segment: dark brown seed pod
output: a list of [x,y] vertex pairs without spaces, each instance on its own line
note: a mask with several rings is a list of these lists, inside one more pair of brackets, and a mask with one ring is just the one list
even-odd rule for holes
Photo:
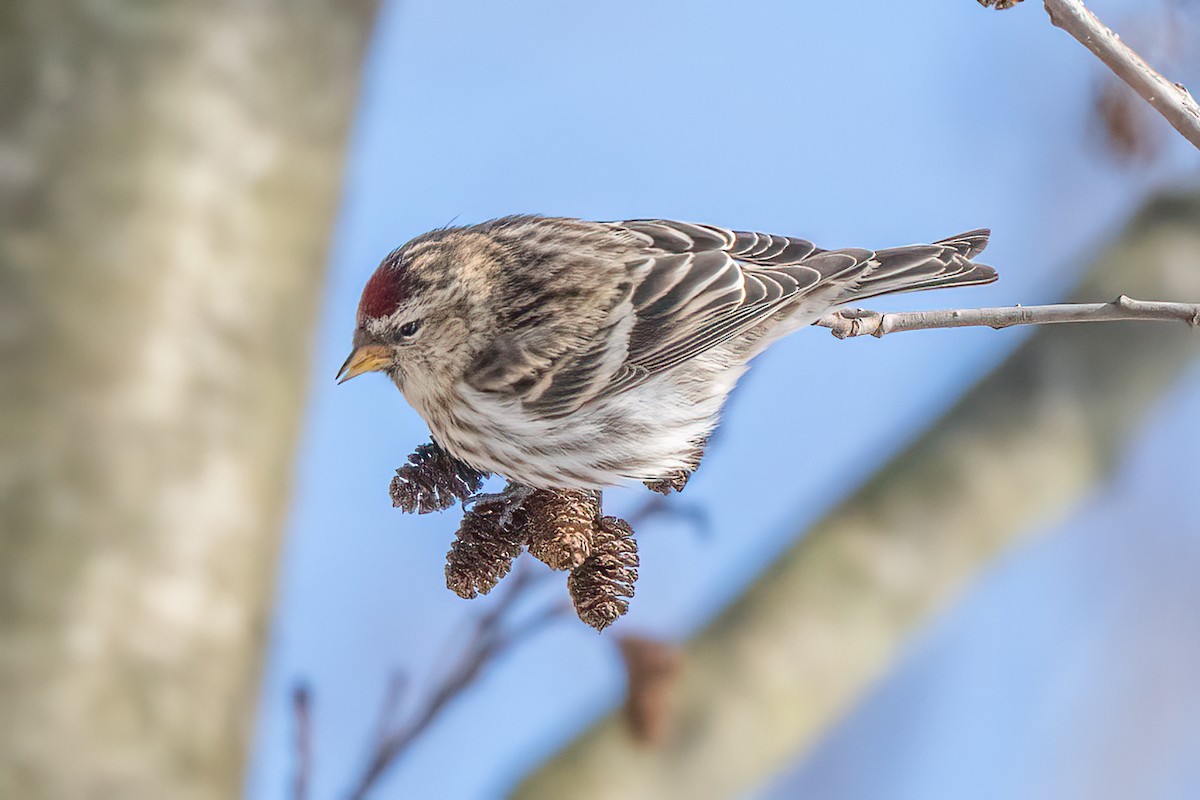
[[450,455],[434,442],[419,446],[408,459],[408,464],[398,469],[390,485],[390,494],[394,506],[406,512],[423,514],[446,509],[478,492],[487,474],[478,471]]
[[570,570],[580,566],[592,552],[592,541],[599,514],[599,499],[597,493],[589,491],[559,490],[538,490],[529,495],[521,505],[517,523],[524,532],[530,553],[553,569]]
[[447,588],[467,600],[489,592],[511,569],[514,559],[520,554],[523,544],[523,535],[505,524],[506,518],[502,502],[485,506],[478,506],[465,514],[453,544],[447,555],[445,571]]
[[633,598],[637,574],[638,560],[636,543],[629,525],[616,517],[601,517],[594,530],[591,555],[568,576],[568,588],[578,616],[584,622],[600,631],[612,624],[628,610],[628,598]]

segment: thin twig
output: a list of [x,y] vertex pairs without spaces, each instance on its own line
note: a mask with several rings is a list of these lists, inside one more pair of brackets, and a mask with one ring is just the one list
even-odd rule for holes
[[381,703],[374,733],[373,741],[383,741],[395,725],[398,710],[408,686],[408,674],[402,670],[395,670],[390,677],[383,701]]
[[514,627],[505,624],[517,601],[533,584],[534,572],[521,568],[510,578],[508,588],[495,604],[475,620],[472,635],[461,656],[426,700],[407,722],[384,733],[377,741],[364,772],[348,796],[352,800],[361,800],[366,797],[386,771],[393,766],[416,739],[437,719],[448,704],[475,683],[486,667],[509,649],[533,635],[562,613],[563,607],[556,605],[542,609]]
[[831,329],[834,336],[841,339],[865,335],[881,337],[889,333],[915,330],[983,326],[999,329],[1016,325],[1114,321],[1129,320],[1182,321],[1193,327],[1200,326],[1200,304],[1133,300],[1123,295],[1109,303],[1049,305],[891,313],[882,313],[857,309],[845,309],[827,314],[813,324]]
[[299,683],[294,687],[292,696],[295,727],[295,771],[292,783],[292,800],[307,800],[311,781],[312,767],[312,747],[311,692],[307,684]]
[[698,538],[709,539],[714,532],[711,516],[708,510],[700,505],[683,503],[664,495],[657,494],[649,498],[631,513],[624,516],[627,523],[637,531],[641,523],[658,516],[667,516],[689,523]]
[[[1105,25],[1079,0],[1044,0],[1044,7],[1052,23],[1066,32],[1086,47],[1158,112],[1182,135],[1196,147],[1200,149],[1200,105],[1182,85],[1171,82],[1147,63],[1142,57],[1123,42],[1118,35]],[[1010,8],[1021,0],[979,0],[980,4],[1000,9]]]

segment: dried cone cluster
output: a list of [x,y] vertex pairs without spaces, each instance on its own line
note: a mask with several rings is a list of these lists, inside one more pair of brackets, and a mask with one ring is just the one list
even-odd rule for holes
[[[568,588],[580,620],[602,631],[627,611],[637,575],[637,549],[628,524],[614,517],[602,517],[600,492],[567,490],[532,490],[510,484],[503,493],[482,499],[466,512],[447,556],[445,570],[447,588],[466,599],[489,593],[509,572],[523,548],[555,570],[569,571]],[[407,512],[426,513],[445,509],[476,494],[487,476],[452,457],[435,443],[420,446],[391,481],[390,492],[394,505]]]
[[636,545],[629,525],[614,517],[600,517],[600,496],[595,492],[538,490],[531,492],[512,486],[504,493],[467,511],[446,560],[447,587],[465,599],[488,593],[508,572],[523,547],[554,569],[570,571],[567,583],[577,614],[583,622],[601,631],[628,611],[628,599],[633,596],[638,564]]
[[[601,516],[600,492],[577,490],[532,490],[511,484],[500,494],[484,498],[466,512],[447,556],[445,569],[447,588],[466,599],[489,593],[509,571],[523,548],[555,570],[569,571],[568,589],[580,620],[601,631],[627,612],[637,576],[638,561],[636,544],[629,525],[618,518]],[[459,461],[433,442],[419,447],[392,479],[390,492],[394,505],[410,513],[427,513],[444,509],[474,496],[487,476]]]
[[447,509],[457,502],[465,500],[479,491],[483,481],[487,476],[451,456],[434,442],[420,446],[408,459],[409,463],[398,469],[390,485],[390,495],[394,505],[406,512],[423,514]]

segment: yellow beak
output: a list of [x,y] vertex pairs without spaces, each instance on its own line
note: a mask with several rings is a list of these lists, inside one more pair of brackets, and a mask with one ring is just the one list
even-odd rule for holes
[[380,344],[369,344],[357,347],[346,360],[339,371],[337,377],[339,384],[367,372],[383,370],[392,363],[393,357],[389,348]]

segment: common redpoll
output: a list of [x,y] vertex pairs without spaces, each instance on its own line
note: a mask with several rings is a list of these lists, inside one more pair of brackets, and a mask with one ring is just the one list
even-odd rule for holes
[[975,230],[931,244],[872,251],[863,249],[822,250],[802,239],[665,220],[598,222],[515,215],[477,225],[432,231],[389,253],[367,282],[359,305],[352,352],[338,375],[343,381],[368,371],[385,371],[427,423],[436,442],[453,457],[482,472],[497,473],[530,488],[597,489],[633,480],[680,489],[697,464],[725,399],[753,357],[776,340],[847,303],[889,293],[986,283],[997,279],[994,269],[971,260],[986,247],[988,230]]

